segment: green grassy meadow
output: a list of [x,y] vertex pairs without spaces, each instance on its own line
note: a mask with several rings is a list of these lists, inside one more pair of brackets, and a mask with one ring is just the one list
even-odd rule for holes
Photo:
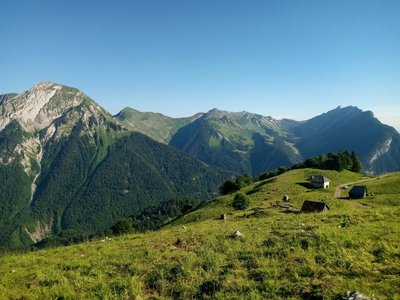
[[[251,198],[250,208],[243,211],[235,211],[231,205],[234,194],[221,197],[206,203],[194,211],[174,221],[157,231],[102,239],[76,245],[18,254],[3,254],[0,258],[0,299],[273,299],[339,299],[349,291],[357,291],[377,299],[400,299],[400,172],[374,178],[365,178],[347,171],[341,172],[321,170],[302,169],[290,171],[277,177],[258,182],[241,190]],[[361,200],[337,199],[333,197],[337,185],[366,179],[362,184],[367,186],[371,196]],[[325,201],[332,209],[326,213],[299,214],[287,212],[273,205],[289,205],[298,210],[305,199]],[[331,187],[327,190],[314,190],[307,187],[306,180],[312,174],[321,174],[331,178]],[[231,234],[239,229],[245,236],[232,239]],[[280,201],[286,193],[290,196],[290,202]],[[227,220],[218,219],[221,214],[227,214]]]

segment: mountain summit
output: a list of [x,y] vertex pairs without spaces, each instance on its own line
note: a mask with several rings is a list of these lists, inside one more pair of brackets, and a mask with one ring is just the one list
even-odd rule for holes
[[1,103],[2,107],[0,122],[0,129],[2,129],[8,124],[13,121],[17,121],[26,131],[31,132],[38,131],[49,126],[53,121],[63,115],[67,110],[80,105],[83,101],[89,99],[83,93],[76,89],[63,86],[54,83],[46,82],[42,82],[35,85],[23,94],[6,97]]
[[400,135],[394,128],[383,124],[375,117],[371,111],[363,111],[356,107],[350,106],[343,108],[339,107],[305,122],[294,128],[293,133],[300,138],[297,144],[298,149],[305,157],[333,151],[346,150],[354,150],[358,155],[362,161],[365,171],[372,173],[379,173],[400,170]]

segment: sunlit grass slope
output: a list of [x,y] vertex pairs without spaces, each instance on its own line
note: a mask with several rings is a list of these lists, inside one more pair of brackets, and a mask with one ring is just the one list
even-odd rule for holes
[[[320,171],[307,169],[290,171],[278,177],[259,182],[242,190],[251,197],[250,208],[244,211],[236,211],[230,206],[234,195],[221,197],[180,218],[158,231],[95,241],[73,246],[39,251],[31,253],[6,255],[0,258],[0,299],[160,299],[204,299],[334,299],[348,291],[358,291],[377,299],[400,299],[400,172],[377,178],[363,178],[359,175],[348,172]],[[361,200],[333,199],[336,185],[367,179],[363,183],[373,196]],[[320,200],[328,203],[331,209],[328,213],[297,214],[285,212],[274,204],[289,205],[299,209],[305,199]],[[312,190],[307,187],[306,180],[311,174],[321,174],[331,178],[331,187],[327,190]],[[245,236],[233,239],[230,234],[239,229]],[[290,196],[290,203],[280,201],[285,194]],[[228,215],[225,221],[218,218],[222,214]]]

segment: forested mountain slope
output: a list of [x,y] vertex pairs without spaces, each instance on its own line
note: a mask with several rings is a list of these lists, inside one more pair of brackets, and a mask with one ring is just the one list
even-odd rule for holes
[[190,196],[202,201],[214,196],[221,184],[230,174],[217,168],[208,166],[197,160],[166,145],[161,144],[144,135],[133,131],[126,127],[79,90],[52,83],[45,82],[36,85],[25,93],[18,95],[5,96],[1,98],[0,135],[0,176],[2,183],[0,190],[0,245],[21,246],[40,241],[49,236],[68,230],[77,233],[94,233],[107,228],[123,217],[138,213],[147,207],[154,204]]

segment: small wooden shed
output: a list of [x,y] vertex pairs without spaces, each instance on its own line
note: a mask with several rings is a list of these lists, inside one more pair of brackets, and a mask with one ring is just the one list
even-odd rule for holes
[[330,210],[330,209],[327,203],[314,201],[309,200],[305,200],[300,211],[303,213],[323,212],[326,212]]
[[350,189],[349,193],[349,197],[352,199],[360,199],[366,197],[368,193],[367,187],[365,186],[354,186]]

